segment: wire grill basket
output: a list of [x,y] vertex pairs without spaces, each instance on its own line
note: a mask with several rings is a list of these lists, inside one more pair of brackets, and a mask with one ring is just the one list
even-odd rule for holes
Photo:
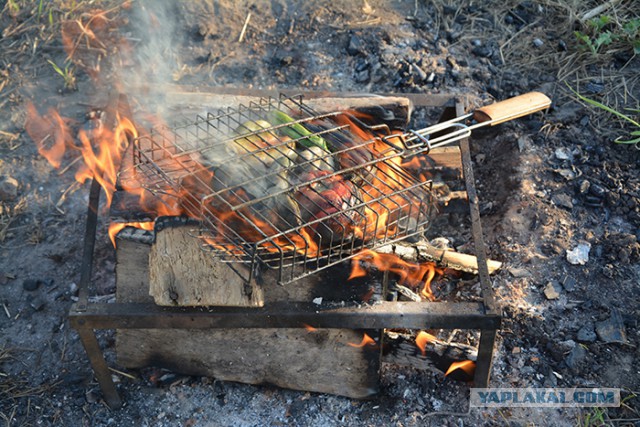
[[145,189],[155,194],[161,193],[175,197],[185,215],[199,220],[201,225],[195,234],[218,261],[245,265],[249,280],[258,266],[278,269],[280,283],[286,283],[344,261],[364,249],[371,249],[426,232],[435,210],[430,181],[409,165],[406,135],[392,131],[385,125],[371,125],[373,119],[355,111],[316,112],[304,103],[301,97],[266,98],[248,105],[199,116],[192,122],[170,128],[159,127],[134,140],[134,169],[137,179]]

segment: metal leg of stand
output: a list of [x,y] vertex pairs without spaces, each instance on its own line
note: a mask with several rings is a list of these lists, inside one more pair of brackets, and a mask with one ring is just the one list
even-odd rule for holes
[[101,349],[96,338],[95,333],[91,328],[77,328],[77,331],[88,356],[106,402],[110,408],[115,409],[122,407],[122,401],[117,391]]
[[488,386],[491,371],[493,356],[495,341],[497,333],[497,330],[481,330],[480,340],[478,348],[478,353],[474,378],[475,387],[484,388]]

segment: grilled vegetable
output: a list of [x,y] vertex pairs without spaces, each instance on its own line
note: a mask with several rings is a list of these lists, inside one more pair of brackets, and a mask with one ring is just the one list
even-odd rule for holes
[[297,140],[298,145],[305,147],[310,147],[317,146],[328,152],[327,142],[320,136],[315,135],[304,127],[301,123],[295,123],[295,120],[282,111],[276,110],[272,112],[274,122],[280,125],[289,124],[279,129],[280,131],[292,139]]
[[300,149],[298,151],[297,163],[301,164],[300,168],[303,173],[313,170],[321,170],[334,172],[335,168],[334,160],[332,155],[318,146],[314,146],[306,148]]
[[[265,130],[273,127],[270,123],[264,120],[246,121],[233,131],[241,137],[234,139],[233,149],[238,154],[247,158],[252,156],[268,167],[276,160],[282,158],[285,152],[289,152],[295,145],[288,136],[278,137],[274,132]],[[260,132],[262,130],[266,131]]]
[[[344,128],[344,130],[329,132],[325,138],[328,147],[334,158],[336,170],[342,170],[352,168],[352,178],[359,179],[359,176],[366,177],[373,166],[369,163],[375,158],[370,148],[372,142],[363,140],[361,137],[353,134]],[[317,133],[326,130],[334,129],[337,123],[326,120],[321,120],[308,125],[310,130]]]
[[353,238],[355,227],[363,223],[363,213],[354,207],[362,201],[357,187],[350,181],[346,180],[340,176],[331,176],[329,171],[315,171],[307,174],[306,181],[328,176],[324,180],[302,187],[295,194],[295,198],[300,208],[303,221],[308,222],[322,220],[309,227],[322,239],[320,243],[324,246],[337,244],[344,240],[349,240]]

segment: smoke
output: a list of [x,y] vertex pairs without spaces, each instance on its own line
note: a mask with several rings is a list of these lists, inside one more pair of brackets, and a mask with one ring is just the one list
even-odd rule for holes
[[131,42],[129,48],[122,51],[122,66],[118,71],[118,81],[124,92],[130,96],[130,100],[136,102],[147,112],[163,117],[168,107],[163,89],[173,81],[173,76],[180,68],[178,49],[182,44],[184,35],[178,30],[179,8],[176,3],[168,0],[141,0],[134,3],[130,16],[129,30]]

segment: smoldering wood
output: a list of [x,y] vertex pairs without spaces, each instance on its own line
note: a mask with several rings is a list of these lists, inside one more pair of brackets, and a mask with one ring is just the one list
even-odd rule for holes
[[183,374],[211,376],[224,381],[235,381],[250,384],[271,384],[285,388],[334,394],[355,398],[366,398],[378,392],[379,351],[374,348],[357,348],[347,345],[361,343],[363,332],[338,329],[319,329],[311,332],[300,328],[296,329],[181,330],[118,330],[117,345],[118,363],[128,368],[139,368],[147,366],[160,366]]
[[396,334],[385,335],[382,362],[386,363],[409,366],[438,373],[445,373],[452,363],[457,361],[470,360],[475,361],[477,358],[477,349],[473,347],[459,343],[437,340],[429,341],[426,346],[424,355],[417,346],[413,338],[408,338],[402,335],[394,336]]
[[[473,255],[460,253],[450,250],[439,249],[425,242],[421,242],[414,244],[404,242],[400,242],[393,245],[385,245],[375,250],[380,253],[394,254],[406,261],[417,262],[424,260],[436,262],[440,266],[478,275],[478,267],[477,258]],[[502,263],[495,260],[488,260],[489,273],[492,274],[501,269]]]

